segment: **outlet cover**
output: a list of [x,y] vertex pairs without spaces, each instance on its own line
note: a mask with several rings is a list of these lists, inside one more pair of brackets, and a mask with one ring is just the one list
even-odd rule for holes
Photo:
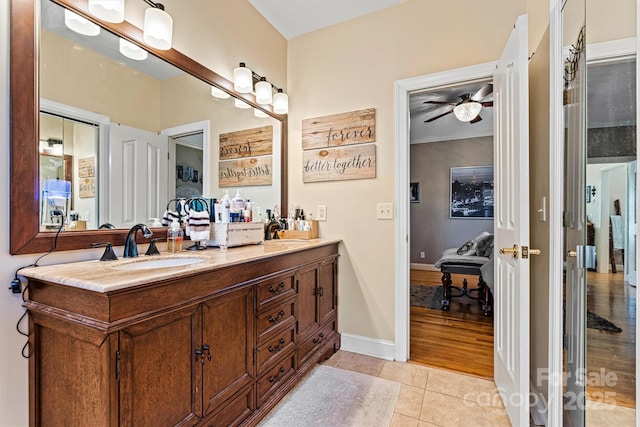
[[425,257],[426,256],[424,251],[420,251],[421,252],[419,254],[420,258],[424,259]]
[[393,219],[393,203],[377,203],[377,219]]
[[325,205],[317,205],[316,214],[316,219],[319,221],[326,221],[327,219],[327,206]]

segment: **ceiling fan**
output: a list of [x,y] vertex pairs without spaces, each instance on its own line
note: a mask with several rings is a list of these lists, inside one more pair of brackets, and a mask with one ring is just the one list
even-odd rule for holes
[[445,101],[424,101],[425,104],[448,105],[450,106],[446,112],[424,121],[427,123],[434,121],[449,114],[454,113],[457,119],[464,122],[475,123],[482,120],[479,114],[482,107],[493,107],[493,100],[487,101],[482,101],[486,98],[493,92],[493,83],[486,83],[474,94],[467,93],[459,96],[460,100],[451,102]]

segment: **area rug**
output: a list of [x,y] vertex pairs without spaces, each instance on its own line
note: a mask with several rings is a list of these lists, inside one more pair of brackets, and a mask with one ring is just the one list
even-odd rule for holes
[[618,333],[623,330],[610,321],[594,313],[587,309],[587,328],[596,329],[605,331],[618,332]]
[[319,364],[275,407],[258,426],[265,427],[328,427],[363,427],[388,426],[393,415],[399,394],[401,385],[398,383],[367,375]]
[[426,286],[415,284],[410,284],[410,306],[417,306],[432,309],[442,309],[443,290],[442,286]]

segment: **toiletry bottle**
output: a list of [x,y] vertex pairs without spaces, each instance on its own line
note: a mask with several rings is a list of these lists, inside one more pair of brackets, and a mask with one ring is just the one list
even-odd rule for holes
[[231,201],[229,197],[228,190],[225,190],[225,193],[221,201],[222,207],[221,223],[229,223],[230,221],[231,205]]
[[236,196],[233,199],[233,207],[239,211],[240,211],[244,210],[245,206],[245,204],[244,200],[241,196],[240,194],[240,190],[237,190]]
[[168,252],[173,253],[178,253],[182,251],[183,239],[183,232],[177,219],[178,218],[174,218],[169,228],[167,236],[168,248]]

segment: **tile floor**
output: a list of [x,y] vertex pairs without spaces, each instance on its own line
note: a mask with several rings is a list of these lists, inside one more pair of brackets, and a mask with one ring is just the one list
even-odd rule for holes
[[495,385],[492,381],[414,364],[389,361],[340,350],[324,364],[331,366],[354,371],[401,383],[400,395],[389,427],[467,426],[486,426],[490,427],[511,426]]
[[[341,350],[323,363],[332,366],[382,378],[401,383],[401,389],[395,411],[389,427],[417,427],[440,426],[445,427],[472,426],[507,427],[511,425],[495,385],[493,381],[410,363],[393,362]],[[635,426],[635,409],[626,408],[587,401],[587,427],[593,427],[606,425]]]

